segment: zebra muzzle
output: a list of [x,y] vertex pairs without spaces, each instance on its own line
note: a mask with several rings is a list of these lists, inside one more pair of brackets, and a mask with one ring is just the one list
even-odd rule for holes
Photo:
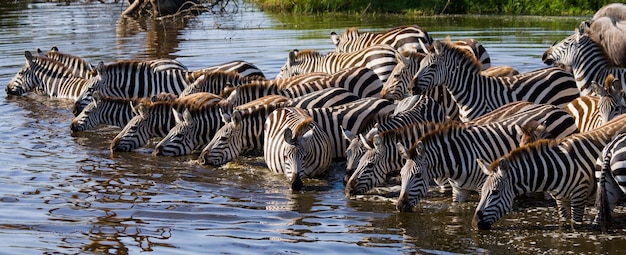
[[483,214],[481,211],[477,211],[474,216],[472,222],[473,227],[478,229],[479,230],[490,230],[491,226],[491,224],[483,220]]

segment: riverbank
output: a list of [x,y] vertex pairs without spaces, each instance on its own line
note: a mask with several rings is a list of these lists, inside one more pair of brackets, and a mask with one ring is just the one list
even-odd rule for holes
[[456,14],[504,14],[527,15],[555,15],[559,16],[580,15],[591,15],[601,7],[615,1],[605,0],[532,0],[470,0],[460,1],[444,0],[422,1],[401,0],[393,1],[347,0],[294,0],[290,1],[272,0],[245,0],[265,11],[276,13],[307,13],[338,12],[354,14],[370,14],[391,13],[411,15]]

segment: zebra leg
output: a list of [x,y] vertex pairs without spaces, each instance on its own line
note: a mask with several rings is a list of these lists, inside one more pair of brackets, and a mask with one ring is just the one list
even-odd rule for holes
[[456,202],[461,203],[466,201],[471,194],[471,191],[459,188],[460,187],[455,187],[453,184],[452,188],[452,192],[453,202]]
[[566,198],[557,198],[556,201],[557,210],[559,215],[559,222],[562,223],[567,222],[570,218],[571,207],[570,200]]

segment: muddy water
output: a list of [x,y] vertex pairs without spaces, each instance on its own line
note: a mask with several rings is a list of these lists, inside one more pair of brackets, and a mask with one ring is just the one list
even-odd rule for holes
[[[259,158],[243,158],[222,167],[197,166],[193,161],[198,155],[172,158],[150,156],[154,143],[132,153],[111,154],[107,146],[120,129],[110,126],[70,136],[71,102],[32,95],[25,97],[8,96],[0,90],[0,105],[0,254],[94,253],[136,254],[143,252],[162,254],[286,254],[389,253],[450,254],[463,253],[516,254],[615,253],[626,249],[624,223],[617,219],[615,228],[607,234],[597,234],[586,227],[576,230],[557,225],[553,203],[536,198],[521,199],[514,210],[487,232],[472,230],[470,222],[478,196],[463,204],[450,204],[450,194],[432,193],[415,213],[397,213],[394,202],[397,188],[381,189],[379,194],[346,200],[342,191],[343,163],[334,164],[327,178],[306,181],[307,189],[302,192],[290,192],[283,178],[270,173]],[[204,14],[188,21],[167,22],[121,18],[122,4],[81,1],[67,4],[2,1],[0,8],[0,84],[5,85],[24,63],[23,52],[57,46],[63,51],[84,57],[94,64],[124,59],[174,58],[193,69],[239,59],[256,63],[270,78],[276,74],[291,48],[331,51],[329,33],[354,26],[364,29],[377,30],[405,24],[420,24],[439,40],[449,36],[453,39],[474,38],[485,44],[494,65],[510,65],[523,72],[543,67],[539,57],[551,43],[568,35],[583,17],[560,18],[471,16],[408,18],[396,17],[319,16],[271,16],[242,3],[226,14]]]

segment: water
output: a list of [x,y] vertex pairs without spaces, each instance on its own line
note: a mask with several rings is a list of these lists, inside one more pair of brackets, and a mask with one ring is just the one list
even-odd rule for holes
[[[0,163],[0,253],[5,254],[136,254],[143,252],[162,254],[226,253],[237,254],[317,254],[321,253],[432,254],[482,253],[493,254],[520,254],[611,253],[626,250],[624,223],[618,217],[616,227],[607,234],[598,234],[585,227],[576,231],[557,225],[553,203],[524,199],[490,231],[476,231],[469,226],[478,198],[475,194],[467,204],[451,204],[449,194],[432,193],[415,213],[397,213],[392,190],[381,189],[381,194],[348,199],[343,196],[342,163],[334,164],[327,179],[305,181],[308,188],[302,192],[291,192],[285,180],[264,168],[260,158],[243,158],[220,168],[199,166],[192,162],[198,155],[172,158],[150,156],[153,144],[131,153],[111,154],[107,147],[119,128],[106,127],[70,136],[71,102],[32,95],[25,97],[7,96],[2,88],[0,92]],[[291,49],[315,49],[325,52],[333,49],[328,33],[355,26],[365,30],[379,30],[405,24],[419,24],[437,39],[475,38],[485,45],[495,65],[510,65],[522,72],[543,67],[540,56],[552,43],[572,33],[575,26],[586,17],[552,18],[541,17],[459,16],[427,17],[411,19],[394,16],[314,16],[268,15],[240,2],[237,12],[226,14],[205,14],[185,22],[162,22],[150,20],[121,19],[122,4],[91,1],[64,3],[31,3],[4,1],[0,7],[0,84],[5,85],[25,62],[23,52],[57,46],[62,51],[84,57],[92,63],[129,59],[175,58],[193,70],[233,60],[246,60],[256,64],[270,77],[275,77]],[[588,211],[586,217],[588,226],[592,212]]]

